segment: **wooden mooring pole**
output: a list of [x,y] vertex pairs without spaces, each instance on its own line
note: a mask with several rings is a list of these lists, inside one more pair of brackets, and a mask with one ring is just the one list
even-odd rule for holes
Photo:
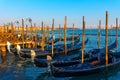
[[6,59],[7,55],[6,57],[6,50],[7,52],[6,48],[6,44],[5,46],[4,44],[0,46],[1,56],[2,60]]
[[14,35],[14,26],[12,21],[11,23],[11,29],[13,30],[11,30]]
[[65,16],[64,29],[64,47],[65,55],[67,55],[67,45],[66,34],[66,30],[67,24],[66,26],[67,22],[67,16]]
[[[28,40],[28,25],[26,25],[26,33],[25,36],[26,34],[25,44]],[[26,46],[27,48],[27,43]]]
[[72,31],[72,43],[74,47],[74,24],[73,22]]
[[106,68],[108,65],[108,11],[106,11],[106,20],[105,31],[106,29],[105,34],[106,34],[105,43],[106,51],[105,49],[106,57]]
[[52,21],[52,58],[54,55],[54,37],[55,39],[54,34],[54,18]]
[[37,28],[35,22],[34,25],[34,31],[33,29],[34,33],[34,47],[37,48],[37,40],[38,42],[37,37]]
[[84,44],[85,32],[85,26],[84,15],[83,18],[83,26],[82,39],[82,63],[84,63]]
[[44,51],[45,44],[44,39],[45,41],[44,34],[44,25],[42,21],[42,38],[41,43],[42,51]]
[[22,45],[24,49],[24,19],[22,17]]
[[47,37],[47,41],[48,41],[50,37],[49,26],[47,26],[47,35],[46,33]]
[[92,26],[90,26],[90,34],[92,37]]
[[59,23],[59,38],[61,42],[61,25]]
[[6,51],[6,47],[4,46],[5,47],[1,47],[1,60],[2,64],[1,64],[0,68],[5,68],[7,66],[7,62]]
[[112,26],[111,24],[110,31],[110,44],[112,41]]
[[100,38],[101,26],[101,20],[99,20],[99,24],[98,31],[98,48],[100,48]]
[[117,45],[116,50],[118,53],[118,18],[116,18],[116,47]]

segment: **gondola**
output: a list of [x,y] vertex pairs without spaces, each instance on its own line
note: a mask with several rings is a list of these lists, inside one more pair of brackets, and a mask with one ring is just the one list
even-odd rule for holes
[[[58,62],[57,65],[53,63],[50,64],[51,72],[54,77],[71,77],[80,76],[84,76],[92,74],[99,73],[102,71],[106,70],[105,59],[105,57],[103,56],[101,56],[101,60],[99,61],[97,60],[89,61],[82,63],[79,61],[75,61],[74,63],[72,62],[68,64],[70,65],[66,64],[68,65],[61,65],[61,64],[60,62],[60,66]],[[118,68],[120,65],[120,58],[118,58],[115,56],[109,54],[109,57],[108,62],[109,60],[107,67],[107,69],[108,71],[112,69]],[[113,54],[117,53],[115,52],[111,53]]]
[[[74,35],[74,40],[78,39],[80,36],[80,34],[76,35]],[[72,36],[67,38],[66,37],[67,41],[71,40],[70,41],[72,40]],[[64,38],[61,38],[61,41],[64,41]]]
[[[90,50],[87,52],[86,52],[84,57],[86,58],[90,57],[90,58],[98,56],[98,53],[100,55],[104,55],[105,49],[105,47],[101,48],[97,49],[98,48]],[[116,41],[113,42],[113,43],[108,46],[108,51],[111,53],[112,50],[116,48]],[[73,58],[73,60],[81,59],[82,55],[81,53],[78,57]],[[116,55],[119,55],[117,52]],[[97,53],[97,54],[96,55],[96,53]]]
[[[72,45],[66,49],[68,50],[67,51],[68,55],[71,54],[76,51],[80,50],[81,48],[82,43],[80,42],[78,43],[77,44],[73,46]],[[41,52],[36,52],[36,57],[38,58],[42,58],[42,57],[46,58],[47,55],[53,56],[52,55],[51,51],[39,51]],[[54,49],[54,57],[65,55],[64,48],[57,48],[59,49]],[[25,58],[31,58],[31,57],[30,53],[21,53],[21,56]],[[86,39],[85,44],[88,42],[88,39]]]
[[[59,49],[57,50],[62,49],[64,48],[64,42],[63,44],[59,43],[59,44],[54,45],[54,49],[56,50]],[[52,46],[47,45],[45,48],[45,50],[51,51],[52,50]],[[74,45],[78,44],[80,42],[80,38],[78,38],[78,39],[74,41]],[[70,47],[68,48],[72,47],[73,47],[73,46],[72,42],[71,42],[67,44],[67,47]],[[85,41],[88,42],[88,39]]]
[[[55,38],[54,43],[55,43],[61,40],[62,41],[64,41],[64,38]],[[80,34],[76,35],[74,35],[74,40],[78,40],[76,39],[80,38]],[[72,40],[72,36],[66,38],[67,41],[71,41]],[[49,40],[47,43],[47,44],[52,45],[52,40]]]
[[70,61],[70,58],[68,58],[69,56],[65,57],[59,58],[55,58],[51,60],[47,60],[47,58],[41,58],[43,59],[39,58],[35,58],[34,60],[34,64],[38,67],[43,67],[41,68],[46,67],[48,67],[48,64],[53,61]]
[[[101,49],[93,49],[87,52],[84,57],[85,57],[86,61],[89,60],[90,61],[90,60],[95,60],[95,59],[98,59],[97,53],[101,53],[101,55],[105,49],[105,48],[101,48]],[[62,57],[62,58],[55,58],[55,59],[53,59],[51,62],[53,61],[56,62],[57,65],[58,60],[59,62],[65,63],[64,65],[67,65],[67,62],[69,62],[69,61],[78,60],[81,59],[81,56],[79,55],[76,56],[76,57],[72,57],[72,58],[68,56],[67,57]],[[48,64],[50,61],[48,61],[46,59],[38,59],[38,58],[36,58],[34,59],[34,63],[37,67],[47,67],[48,66]],[[109,51],[113,49],[116,47],[116,41],[110,45],[109,45],[108,49]],[[89,56],[91,53],[92,57]],[[96,54],[95,54],[96,53]],[[63,65],[63,64],[62,65]]]
[[[41,48],[24,48],[20,50],[23,52],[30,52],[30,50],[34,50],[36,52],[41,52],[42,51]],[[55,46],[54,44],[54,49],[63,48],[64,46],[64,44],[56,44]],[[51,51],[52,50],[52,46],[50,45],[46,45],[45,47],[45,51]],[[78,42],[79,44],[80,38],[79,38],[75,40],[74,39],[74,44],[75,46]],[[72,42],[71,42],[67,44],[67,48],[68,47],[72,46]]]

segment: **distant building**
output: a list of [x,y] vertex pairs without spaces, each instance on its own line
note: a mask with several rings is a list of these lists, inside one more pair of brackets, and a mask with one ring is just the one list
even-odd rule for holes
[[[112,29],[116,29],[116,27],[112,27]],[[120,29],[120,27],[117,28]]]

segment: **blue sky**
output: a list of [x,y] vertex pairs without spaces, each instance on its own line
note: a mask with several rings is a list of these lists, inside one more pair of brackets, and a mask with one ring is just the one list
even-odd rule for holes
[[75,27],[77,27],[81,28],[82,22],[82,16],[85,16],[86,24],[86,25],[89,29],[90,26],[95,27],[97,27],[99,19],[100,20],[102,20],[102,24],[104,28],[105,18],[105,11],[108,10],[109,14],[109,25],[113,24],[114,25],[115,25],[115,21],[116,17],[120,18],[120,0],[0,0],[0,25],[3,25],[3,23],[7,23],[10,21],[17,21],[15,20],[21,21],[21,18],[25,18],[25,19],[29,17],[32,18],[33,22],[34,22],[38,25],[41,25],[41,21],[44,21],[45,24],[51,26],[52,20],[54,17],[55,21],[55,25],[57,28],[58,24],[59,24],[63,25],[64,21],[64,16],[67,16],[67,26],[71,27],[73,22],[74,24],[75,22]]

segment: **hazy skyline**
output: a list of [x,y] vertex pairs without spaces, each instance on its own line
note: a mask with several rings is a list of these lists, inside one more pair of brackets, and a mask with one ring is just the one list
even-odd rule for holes
[[64,23],[64,16],[67,16],[67,26],[72,26],[72,23],[75,23],[75,27],[81,27],[82,23],[82,16],[85,16],[86,25],[89,29],[89,26],[95,27],[95,26],[97,27],[99,20],[102,20],[102,24],[104,28],[105,18],[105,11],[107,10],[109,13],[109,25],[113,24],[114,26],[115,24],[116,17],[118,17],[118,21],[120,18],[120,10],[119,12],[120,6],[120,0],[0,0],[0,25],[3,25],[3,23],[7,23],[11,21],[15,21],[17,20],[21,22],[22,17],[23,18],[25,19],[29,17],[34,21],[32,22],[38,24],[36,25],[41,25],[41,21],[44,21],[45,24],[51,26],[52,20],[54,17],[55,21],[55,26],[59,26],[57,25],[59,24],[63,25]]

